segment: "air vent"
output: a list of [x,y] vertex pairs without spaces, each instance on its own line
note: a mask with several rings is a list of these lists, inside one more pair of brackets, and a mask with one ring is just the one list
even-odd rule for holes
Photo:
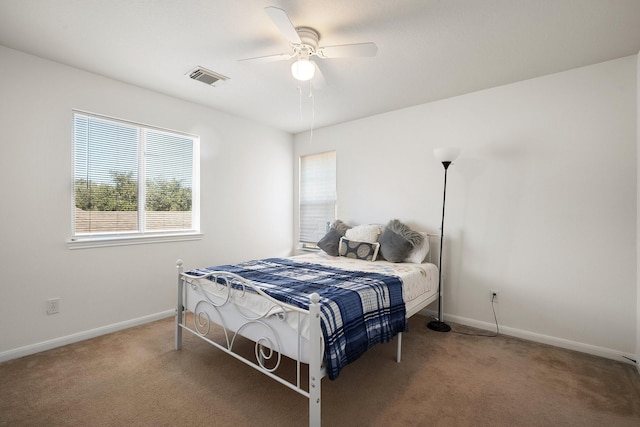
[[222,75],[209,70],[202,67],[196,67],[187,74],[190,78],[204,83],[213,86],[217,86],[228,79],[228,77]]

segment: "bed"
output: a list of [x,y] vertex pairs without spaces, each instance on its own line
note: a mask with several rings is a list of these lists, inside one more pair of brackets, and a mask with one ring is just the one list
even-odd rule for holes
[[[422,263],[374,261],[331,255],[319,251],[291,257],[248,261],[244,263],[185,270],[183,262],[178,259],[178,291],[175,348],[182,349],[182,332],[186,331],[234,357],[309,399],[309,426],[321,426],[321,381],[325,376],[334,381],[342,369],[376,344],[396,340],[396,362],[401,363],[402,333],[407,331],[407,319],[438,299],[438,269],[430,260],[434,258],[433,251]],[[251,354],[239,342],[250,342],[253,348]],[[292,369],[292,373],[282,373],[283,369]],[[426,242],[436,237],[428,235]]]

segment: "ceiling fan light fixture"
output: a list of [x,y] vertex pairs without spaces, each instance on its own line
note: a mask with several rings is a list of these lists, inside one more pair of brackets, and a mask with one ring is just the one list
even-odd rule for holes
[[307,81],[313,78],[315,71],[315,67],[313,63],[309,59],[304,57],[300,57],[292,64],[291,69],[292,74],[295,79],[302,81]]

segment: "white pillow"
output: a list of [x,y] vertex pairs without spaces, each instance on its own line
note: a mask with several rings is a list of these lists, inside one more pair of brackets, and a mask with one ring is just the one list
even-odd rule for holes
[[403,261],[403,262],[416,263],[420,264],[424,262],[426,257],[428,254],[430,248],[429,243],[429,238],[426,232],[420,232],[424,237],[422,244],[410,250],[410,251]]
[[349,229],[346,231],[345,236],[348,240],[356,241],[360,242],[377,243],[383,228],[383,225],[360,225]]

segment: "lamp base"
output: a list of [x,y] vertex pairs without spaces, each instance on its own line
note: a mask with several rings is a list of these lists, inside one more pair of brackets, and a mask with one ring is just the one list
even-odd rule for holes
[[451,327],[449,325],[444,322],[433,320],[427,324],[427,327],[432,330],[439,332],[447,332],[451,331]]

